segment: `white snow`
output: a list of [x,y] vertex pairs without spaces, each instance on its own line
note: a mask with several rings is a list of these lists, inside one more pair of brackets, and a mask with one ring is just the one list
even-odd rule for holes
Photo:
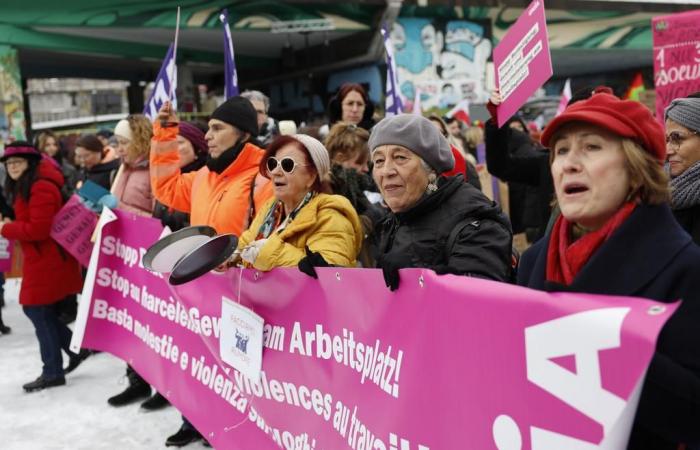
[[[0,447],[4,450],[104,450],[110,449],[139,450],[165,448],[164,442],[167,437],[177,431],[181,423],[180,415],[173,406],[153,413],[140,410],[138,403],[119,408],[110,407],[106,401],[109,397],[122,391],[126,386],[125,363],[110,354],[102,353],[90,357],[72,373],[66,377],[67,385],[32,393],[25,393],[21,386],[39,376],[41,372],[41,360],[33,326],[18,304],[18,279],[9,279],[5,286],[6,307],[2,311],[4,323],[12,328],[12,334],[0,336]],[[205,448],[199,442],[188,445],[187,449]],[[68,359],[64,353],[64,366]]]

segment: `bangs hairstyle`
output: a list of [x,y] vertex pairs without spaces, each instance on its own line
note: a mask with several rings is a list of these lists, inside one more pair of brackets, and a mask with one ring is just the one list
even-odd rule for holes
[[[620,137],[621,147],[625,160],[630,183],[627,201],[638,199],[640,203],[648,205],[657,205],[670,202],[670,195],[669,178],[658,159],[633,140]],[[557,132],[550,140],[551,145],[549,158],[551,166],[555,156],[554,148],[561,134]],[[552,204],[557,204],[555,197]]]
[[354,91],[359,93],[362,97],[366,105],[369,103],[369,98],[367,93],[363,86],[359,84],[355,83],[344,83],[340,88],[338,92],[337,97],[340,102],[341,103],[350,92]]
[[131,163],[135,162],[144,157],[148,157],[150,149],[150,141],[153,135],[152,124],[148,118],[141,114],[131,114],[126,119],[128,122],[132,134],[132,138],[127,149],[127,157]]
[[316,178],[311,188],[313,191],[321,193],[333,193],[328,180],[321,180],[309,152],[306,148],[300,141],[289,135],[281,135],[271,142],[266,149],[259,165],[259,171],[261,175],[269,179],[270,178],[266,165],[268,158],[274,156],[283,147],[290,145],[299,150],[304,154],[304,160],[299,163],[307,164],[306,168],[311,170],[316,174]]
[[324,144],[328,150],[331,163],[340,163],[350,160],[357,160],[362,157],[361,163],[366,163],[369,158],[369,150],[368,146],[369,132],[357,125],[346,122],[337,122],[330,130]]

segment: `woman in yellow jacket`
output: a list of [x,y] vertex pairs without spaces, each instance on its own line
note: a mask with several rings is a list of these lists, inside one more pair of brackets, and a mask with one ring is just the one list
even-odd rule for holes
[[237,253],[246,266],[265,271],[278,267],[300,266],[327,265],[351,267],[356,265],[356,259],[362,244],[362,229],[357,213],[345,197],[329,194],[328,181],[330,162],[328,152],[321,142],[307,135],[298,134],[290,136],[281,136],[270,144],[261,162],[260,173],[272,181],[275,198],[262,207],[249,228],[239,238]]

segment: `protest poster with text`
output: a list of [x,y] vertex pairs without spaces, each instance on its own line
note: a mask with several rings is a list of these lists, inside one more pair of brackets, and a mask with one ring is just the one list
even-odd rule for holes
[[[217,449],[354,449],[413,450],[474,448],[499,450],[624,449],[644,375],[654,350],[657,333],[676,307],[641,299],[541,292],[506,284],[449,275],[440,276],[423,269],[402,270],[400,290],[389,292],[378,269],[319,268],[317,281],[293,268],[262,272],[234,268],[223,274],[209,274],[179,287],[169,287],[164,279],[141,268],[141,257],[162,232],[158,221],[115,211],[116,221],[100,223],[99,238],[91,263],[95,284],[88,282],[75,333],[86,347],[111,352],[129,363],[173,403]],[[235,339],[224,343],[247,352],[248,335],[222,313],[222,302],[239,302],[264,318],[262,380],[253,383],[221,360],[219,340],[225,327]]]
[[502,100],[501,104],[497,107],[498,123],[499,127],[503,126],[518,110],[538,88],[542,86],[551,76],[553,72],[548,40],[544,2],[540,0],[534,0],[510,28],[493,52],[493,58],[496,71],[496,81]]
[[664,110],[673,99],[686,96],[695,92],[700,92],[700,26],[700,10],[652,18],[653,40],[654,74],[656,97],[656,119],[664,123]]

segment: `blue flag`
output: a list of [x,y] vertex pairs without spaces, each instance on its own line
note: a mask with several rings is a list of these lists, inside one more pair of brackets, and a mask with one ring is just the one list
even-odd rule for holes
[[173,44],[171,44],[156,78],[154,88],[144,108],[143,114],[148,117],[151,121],[155,119],[161,106],[165,101],[170,100],[174,108],[178,107],[175,94],[175,89],[172,89],[173,94],[173,98],[169,99],[171,88],[171,82],[176,88],[177,84],[175,62],[173,58]]
[[227,9],[223,9],[219,19],[222,21],[224,32],[224,45],[225,67],[225,89],[224,93],[226,99],[239,95],[238,78],[235,63],[234,48],[233,46],[231,33],[228,21],[228,13]]
[[385,116],[390,116],[403,113],[403,107],[399,92],[398,76],[394,59],[393,45],[390,39],[389,33],[385,23],[383,23],[381,32],[383,36],[386,54],[387,73],[385,103]]

